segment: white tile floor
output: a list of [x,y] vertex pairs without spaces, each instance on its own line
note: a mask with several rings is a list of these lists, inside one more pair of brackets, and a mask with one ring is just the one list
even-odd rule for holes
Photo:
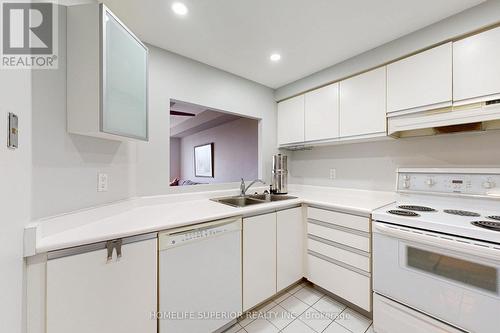
[[238,323],[224,333],[265,333],[271,332],[298,333],[372,333],[371,320],[315,289],[308,283],[304,282],[272,300],[258,309],[241,318]]

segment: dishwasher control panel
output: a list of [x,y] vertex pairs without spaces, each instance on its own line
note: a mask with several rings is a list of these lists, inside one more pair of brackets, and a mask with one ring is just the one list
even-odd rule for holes
[[199,241],[229,232],[241,230],[241,220],[231,220],[230,222],[217,224],[209,223],[208,226],[201,226],[196,228],[175,232],[175,230],[171,232],[160,233],[159,237],[160,239],[160,249],[164,249],[182,245],[195,241]]

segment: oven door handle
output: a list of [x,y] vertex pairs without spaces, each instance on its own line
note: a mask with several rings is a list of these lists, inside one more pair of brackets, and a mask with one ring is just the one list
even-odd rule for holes
[[497,246],[493,244],[453,237],[436,233],[418,230],[410,229],[402,227],[390,225],[378,222],[373,222],[373,232],[389,236],[395,238],[414,242],[440,248],[477,256],[498,262],[500,261],[500,245]]

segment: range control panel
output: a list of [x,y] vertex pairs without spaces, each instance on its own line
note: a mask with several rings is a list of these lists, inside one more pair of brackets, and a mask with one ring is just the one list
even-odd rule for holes
[[486,196],[494,192],[500,192],[500,169],[475,169],[398,169],[398,180],[397,188],[399,192],[419,192],[451,194],[476,195]]

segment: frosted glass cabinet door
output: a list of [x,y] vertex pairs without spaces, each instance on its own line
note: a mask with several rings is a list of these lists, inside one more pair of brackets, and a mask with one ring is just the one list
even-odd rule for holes
[[102,42],[102,90],[101,131],[112,134],[143,140],[148,140],[147,93],[147,73],[148,50],[125,26],[103,6],[102,17],[103,21]]

